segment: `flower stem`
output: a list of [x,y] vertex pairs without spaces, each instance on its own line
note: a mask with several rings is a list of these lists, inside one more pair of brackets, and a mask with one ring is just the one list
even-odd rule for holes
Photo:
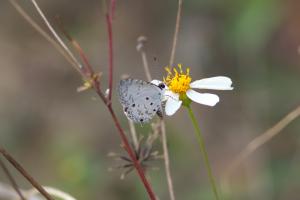
[[196,131],[196,134],[200,149],[202,155],[204,159],[206,168],[207,168],[207,171],[212,189],[216,200],[219,200],[219,196],[217,190],[216,184],[215,183],[215,179],[212,173],[212,172],[205,145],[203,136],[202,135],[201,131],[194,114],[189,104],[186,107],[188,110],[189,115],[192,121],[194,127]]

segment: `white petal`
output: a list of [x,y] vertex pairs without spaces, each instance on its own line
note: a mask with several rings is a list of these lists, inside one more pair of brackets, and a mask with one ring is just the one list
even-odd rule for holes
[[234,88],[232,87],[231,86],[232,82],[230,78],[223,76],[216,76],[218,77],[204,78],[206,79],[197,80],[191,83],[190,86],[192,88],[205,89],[222,90],[231,90]]
[[172,98],[176,100],[179,100],[179,94],[175,93],[170,90],[165,90],[164,95],[168,98]]
[[170,98],[172,98],[178,100],[179,99],[179,95],[171,91],[172,90],[165,89],[164,91],[163,89],[163,94],[162,101],[166,101]]
[[168,97],[165,107],[165,109],[166,115],[170,116],[174,114],[180,107],[182,103],[183,102],[179,100],[179,95],[174,93],[173,94],[173,95]]
[[217,95],[208,93],[200,93],[190,89],[186,93],[189,98],[195,102],[209,106],[215,106],[219,101],[219,97]]

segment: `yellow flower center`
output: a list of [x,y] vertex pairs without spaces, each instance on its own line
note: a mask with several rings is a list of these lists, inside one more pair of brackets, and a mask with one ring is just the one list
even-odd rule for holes
[[183,72],[181,64],[178,64],[178,69],[177,71],[176,67],[170,68],[172,67],[165,67],[165,69],[167,72],[167,76],[168,77],[164,78],[164,83],[168,86],[170,90],[181,95],[185,94],[188,89],[190,89],[190,83],[192,79],[189,74],[190,70],[191,69],[187,68],[185,73]]

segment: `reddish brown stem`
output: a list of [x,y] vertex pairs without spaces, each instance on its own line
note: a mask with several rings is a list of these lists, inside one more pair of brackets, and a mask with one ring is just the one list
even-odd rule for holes
[[113,38],[112,23],[112,19],[114,14],[115,4],[115,0],[111,0],[110,3],[109,11],[106,15],[107,29],[108,33],[109,45],[109,91],[108,98],[107,107],[111,115],[121,137],[124,148],[127,152],[133,162],[134,166],[136,169],[146,189],[151,200],[156,200],[155,194],[154,193],[150,185],[145,176],[144,172],[133,151],[121,126],[112,108],[111,101],[112,96],[113,78]]
[[54,200],[46,190],[31,176],[29,174],[12,156],[7,152],[4,148],[0,147],[0,152],[6,159],[8,161],[14,166],[14,168],[18,170],[31,184],[34,187],[48,200]]
[[110,16],[112,20],[114,17],[115,12],[116,0],[111,0],[110,3]]
[[[121,138],[124,148],[130,157],[133,162],[134,166],[136,169],[140,177],[142,182],[148,193],[150,199],[152,200],[156,200],[156,198],[151,186],[145,176],[144,170],[143,170],[134,153],[129,143],[124,131],[121,126],[118,120],[110,103],[106,102],[105,102],[108,109],[116,126]],[[94,88],[96,92],[100,97],[102,99],[103,94],[100,89],[98,84],[96,83],[95,82]]]
[[71,42],[73,45],[78,51],[81,58],[83,62],[85,67],[84,66],[85,70],[85,74],[86,72],[88,77],[89,75],[92,79],[92,77],[94,73],[94,72],[88,60],[86,55],[84,53],[80,46],[76,40],[72,40]]
[[123,144],[125,149],[133,162],[134,165],[146,189],[151,200],[156,200],[155,194],[154,193],[150,185],[145,176],[144,171],[141,166],[136,157],[131,147],[123,130],[120,125],[118,120],[110,104],[108,107],[110,113],[122,139]]
[[113,42],[112,25],[112,13],[108,13],[110,14],[106,14],[106,19],[108,32],[109,44],[109,87],[108,100],[111,101],[112,96],[113,78]]

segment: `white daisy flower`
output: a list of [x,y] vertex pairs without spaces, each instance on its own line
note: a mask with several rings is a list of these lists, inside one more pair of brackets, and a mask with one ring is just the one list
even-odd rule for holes
[[[166,78],[164,78],[164,82],[166,86],[164,94],[164,101],[166,101],[165,110],[166,115],[171,116],[180,108],[182,104],[187,103],[189,104],[191,100],[197,103],[202,104],[209,106],[215,106],[219,102],[219,98],[217,95],[208,93],[201,93],[192,89],[200,89],[223,90],[232,90],[233,88],[231,86],[232,82],[230,78],[223,76],[219,76],[197,80],[192,82],[192,78],[189,74],[190,70],[191,69],[187,68],[186,73],[183,72],[181,64],[178,64],[178,71],[174,66],[173,71],[168,67],[165,68],[168,74]],[[163,82],[158,80],[153,80],[152,83],[158,85]]]

